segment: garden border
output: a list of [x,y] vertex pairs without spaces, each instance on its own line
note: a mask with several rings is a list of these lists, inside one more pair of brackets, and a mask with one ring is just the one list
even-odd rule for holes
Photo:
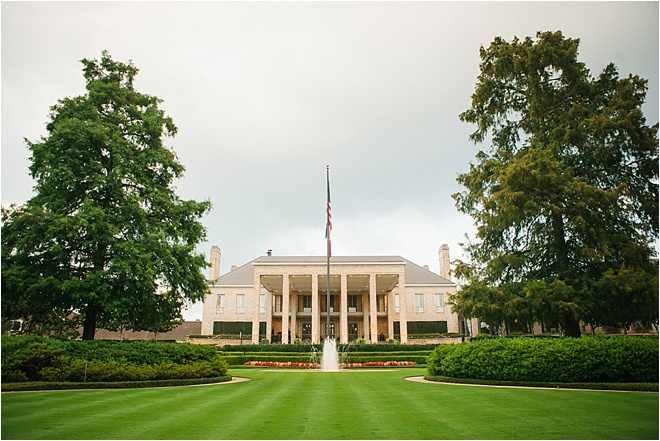
[[112,382],[37,382],[3,383],[1,393],[20,392],[48,391],[69,390],[84,390],[137,389],[160,388],[211,385],[236,382],[250,380],[246,379],[234,381],[234,377],[228,375],[222,377],[167,380],[134,381]]
[[[489,387],[520,388],[535,389],[558,390],[556,389],[574,390],[606,391],[627,392],[642,392],[659,393],[659,383],[574,383],[540,382],[509,381],[497,380],[473,379],[465,379],[449,377],[417,376],[419,377],[406,377],[406,380],[427,383],[436,383],[448,385],[478,386]],[[415,381],[413,378],[419,378]]]

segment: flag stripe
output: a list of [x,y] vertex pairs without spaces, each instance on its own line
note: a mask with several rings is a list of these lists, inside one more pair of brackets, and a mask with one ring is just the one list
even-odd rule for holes
[[331,241],[330,234],[332,230],[332,225],[331,202],[330,194],[329,173],[329,167],[327,173],[327,204],[326,209],[327,217],[326,228],[326,232],[325,236],[327,240],[327,256],[331,258]]

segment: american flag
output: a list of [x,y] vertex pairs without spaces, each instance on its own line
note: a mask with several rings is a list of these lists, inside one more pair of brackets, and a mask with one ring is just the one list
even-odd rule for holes
[[327,208],[326,206],[327,218],[326,229],[325,236],[327,240],[327,256],[331,258],[331,242],[330,235],[332,228],[331,202],[330,196],[329,173],[329,164],[327,167]]

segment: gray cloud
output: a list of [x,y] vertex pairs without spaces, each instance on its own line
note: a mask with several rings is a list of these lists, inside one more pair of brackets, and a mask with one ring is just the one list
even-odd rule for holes
[[611,61],[619,67],[622,77],[632,72],[650,80],[645,114],[650,124],[658,122],[658,4],[654,2],[631,3],[459,2],[218,2],[62,3],[2,2],[2,204],[22,203],[30,197],[33,183],[28,176],[29,155],[22,138],[35,140],[44,135],[50,106],[61,98],[85,93],[80,58],[98,58],[105,48],[118,60],[132,59],[141,72],[135,81],[139,91],[161,97],[164,108],[180,129],[177,137],[169,140],[188,172],[177,185],[182,198],[211,199],[215,208],[204,218],[209,240],[199,247],[204,254],[216,243],[223,251],[222,273],[271,249],[280,254],[324,254],[325,164],[331,164],[335,254],[398,254],[437,270],[437,246],[449,243],[453,257],[459,257],[463,233],[473,233],[472,220],[457,213],[450,195],[460,189],[454,180],[479,150],[467,140],[472,127],[459,122],[458,114],[468,108],[478,72],[478,49],[499,35],[507,39],[532,35],[541,30],[562,30],[566,36],[581,38],[580,57],[595,75]]

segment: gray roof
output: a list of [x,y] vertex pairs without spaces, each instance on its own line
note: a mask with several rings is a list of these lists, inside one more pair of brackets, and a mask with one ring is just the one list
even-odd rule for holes
[[[389,263],[402,263],[406,265],[405,270],[406,285],[455,285],[455,283],[400,256],[332,256],[329,264],[339,264],[362,263],[366,264]],[[254,274],[253,268],[254,264],[261,265],[272,264],[276,265],[289,264],[313,265],[326,263],[326,256],[261,256],[221,276],[215,280],[214,285],[218,286],[252,286]]]

